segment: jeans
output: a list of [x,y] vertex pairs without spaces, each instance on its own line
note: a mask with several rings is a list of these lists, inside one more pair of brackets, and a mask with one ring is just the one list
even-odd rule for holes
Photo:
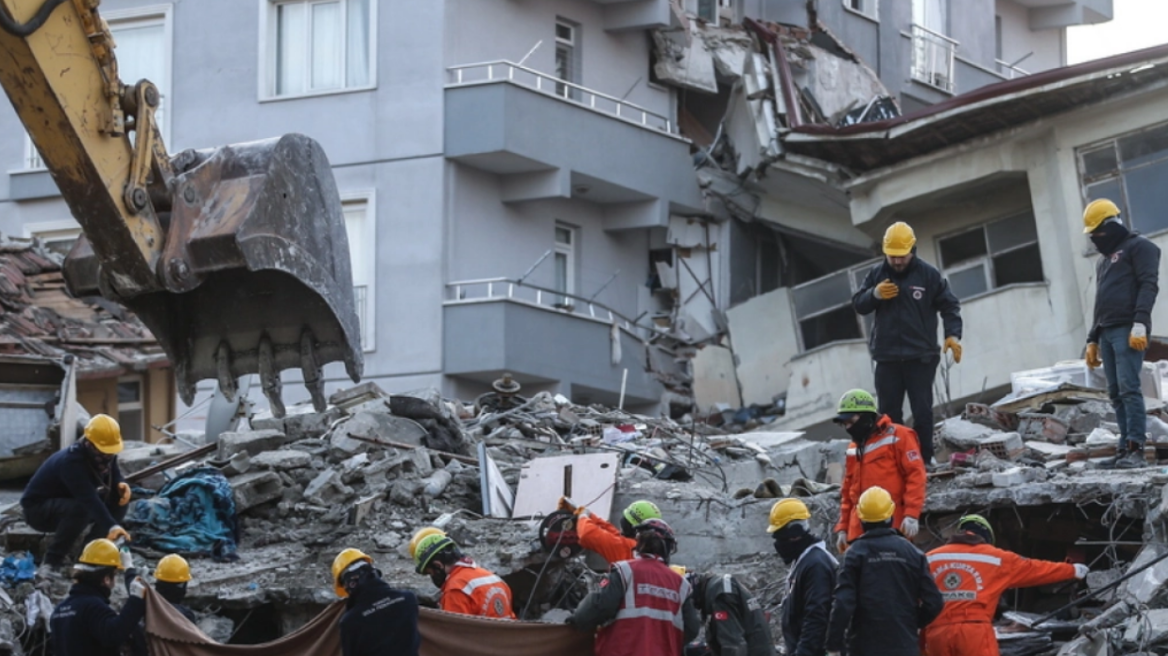
[[[108,527],[102,528],[95,522],[97,518],[91,517],[80,501],[72,498],[54,498],[23,508],[26,522],[37,531],[55,533],[46,550],[44,562],[53,566],[60,566],[76,540],[89,525],[94,524],[85,542],[106,537]],[[117,523],[123,521],[127,510],[127,506],[120,506],[115,502],[106,504]]]
[[1144,352],[1133,349],[1127,344],[1132,325],[1123,325],[1103,328],[1099,333],[1098,344],[1108,387],[1108,394],[1115,412],[1120,432],[1117,454],[1121,455],[1128,450],[1142,449],[1146,440],[1146,412],[1140,381]]
[[939,357],[925,359],[894,361],[877,361],[875,371],[875,384],[879,413],[888,415],[894,423],[903,424],[903,406],[906,393],[913,418],[913,427],[919,438],[921,455],[926,464],[931,464],[934,455],[933,432],[933,386]]

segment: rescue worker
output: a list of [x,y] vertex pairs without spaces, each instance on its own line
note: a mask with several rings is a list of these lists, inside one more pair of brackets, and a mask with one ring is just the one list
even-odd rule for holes
[[448,612],[502,619],[515,619],[511,589],[500,577],[485,569],[478,567],[470,557],[463,554],[457,544],[445,534],[431,534],[418,541],[414,558],[417,574],[427,574],[440,590],[439,608]]
[[925,631],[925,652],[931,656],[997,656],[1000,652],[992,623],[1001,596],[1007,589],[1043,585],[1073,579],[1084,579],[1089,571],[1088,565],[1032,560],[994,546],[994,533],[989,522],[981,515],[967,515],[958,520],[958,532],[951,537],[946,545],[929,552],[927,556],[932,576],[944,600],[943,611]]
[[46,550],[46,554],[38,575],[55,577],[60,576],[66,554],[87,526],[93,525],[87,541],[102,537],[112,541],[130,539],[130,534],[121,527],[131,495],[130,488],[121,475],[116,456],[123,448],[120,427],[114,418],[98,413],[86,424],[83,439],[49,457],[34,474],[24,491],[21,502],[25,520],[35,530],[54,534]]
[[565,497],[561,497],[557,506],[559,510],[573,512],[577,517],[576,529],[580,546],[597,553],[611,564],[619,561],[632,559],[636,542],[633,528],[651,519],[661,519],[662,515],[658,507],[652,502],[645,500],[634,501],[623,510],[619,521],[620,525],[619,529],[603,518],[592,513],[584,506],[575,506]]
[[340,552],[333,561],[331,569],[335,592],[339,598],[346,599],[346,609],[339,622],[341,638],[342,656],[387,656],[391,655],[418,656],[421,640],[418,628],[419,606],[416,595],[410,591],[394,589],[381,578],[381,573],[373,567],[373,559],[358,549],[349,548]]
[[1085,360],[1089,368],[1103,366],[1110,399],[1115,412],[1120,434],[1114,466],[1121,468],[1145,467],[1143,453],[1146,437],[1146,412],[1140,377],[1151,328],[1151,315],[1158,291],[1160,249],[1148,239],[1126,227],[1114,202],[1100,198],[1088,204],[1083,213],[1084,231],[1101,255],[1096,266],[1096,289],[1093,320],[1088,334]]
[[919,633],[941,612],[943,600],[930,574],[925,555],[891,527],[895,504],[890,494],[880,487],[871,487],[861,496],[857,508],[865,533],[848,548],[838,575],[828,632],[826,648],[829,655],[838,655],[845,646],[848,656],[890,656],[915,655],[920,653]]
[[145,584],[139,577],[130,584],[130,596],[120,612],[116,612],[108,605],[118,570],[122,569],[122,560],[117,546],[108,539],[97,539],[86,544],[73,569],[73,584],[66,599],[55,608],[49,620],[52,652],[56,656],[115,656],[119,654],[124,643],[128,642],[145,614]]
[[701,620],[692,602],[690,584],[680,575],[669,568],[669,559],[676,550],[676,540],[672,529],[662,519],[650,519],[635,528],[635,558],[616,562],[598,590],[589,594],[565,622],[582,631],[597,631],[594,646],[595,656],[679,656],[688,642],[696,638],[700,630]]
[[787,654],[791,656],[823,656],[835,584],[838,561],[829,553],[823,540],[811,534],[807,527],[811,515],[806,505],[798,499],[786,498],[775,503],[771,509],[768,530],[773,536],[775,550],[788,568],[787,591],[781,606],[781,625]]
[[430,535],[446,535],[445,531],[435,526],[429,526],[421,528],[413,535],[408,545],[408,554],[412,560],[415,556],[418,545],[424,538]]
[[[950,289],[947,281],[937,269],[916,256],[916,240],[912,227],[897,221],[886,230],[883,240],[884,260],[871,269],[852,300],[854,309],[861,315],[876,314],[869,340],[870,353],[875,363],[875,390],[880,403],[880,413],[889,416],[894,423],[902,424],[904,399],[907,395],[913,419],[913,427],[919,437],[921,452],[926,464],[931,464],[933,457],[933,384],[940,356],[951,351],[954,363],[960,363],[962,356],[960,302]],[[938,313],[942,319],[945,338],[943,353],[937,343]]]
[[199,622],[193,611],[182,603],[185,599],[189,582],[192,578],[189,565],[185,558],[177,554],[170,554],[160,559],[153,574],[155,581],[154,590],[184,616],[193,623]]
[[844,480],[842,484],[840,518],[835,527],[837,551],[843,553],[848,543],[862,535],[861,519],[855,511],[856,503],[864,491],[878,485],[892,494],[896,509],[892,525],[911,540],[919,530],[919,517],[925,501],[926,475],[923,458],[918,449],[917,438],[913,430],[895,423],[886,415],[879,415],[876,410],[876,403],[870,393],[860,389],[852,389],[841,397],[835,422],[843,426],[852,439],[847,449]]
[[[692,590],[693,603],[706,627],[705,638],[709,651],[715,656],[774,656],[774,646],[765,614],[752,593],[735,578],[727,574],[722,575],[691,573],[685,576]],[[678,571],[677,566],[670,566],[674,571]]]

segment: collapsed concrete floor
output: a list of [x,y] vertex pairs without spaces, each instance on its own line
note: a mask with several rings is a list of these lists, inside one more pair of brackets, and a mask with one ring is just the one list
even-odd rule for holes
[[[424,525],[439,525],[481,564],[503,576],[513,589],[516,614],[525,619],[560,620],[599,580],[606,568],[595,556],[558,557],[540,542],[540,523],[574,483],[577,503],[589,504],[585,460],[606,453],[616,466],[592,510],[610,516],[636,498],[654,500],[679,536],[674,562],[695,570],[734,574],[753,590],[770,613],[776,639],[786,573],[766,531],[768,511],[776,496],[799,495],[813,510],[812,530],[827,538],[837,518],[846,440],[809,441],[797,433],[755,432],[730,434],[695,421],[642,417],[607,408],[576,406],[545,394],[477,408],[439,398],[433,391],[391,398],[370,386],[361,386],[324,413],[297,412],[284,419],[254,417],[249,429],[223,434],[207,456],[139,480],[143,488],[160,488],[165,476],[198,466],[216,466],[231,484],[238,523],[237,562],[194,557],[188,599],[205,633],[221,641],[242,644],[266,642],[298,628],[336,599],[328,575],[332,558],[344,547],[357,547],[372,555],[387,580],[432,602],[435,588],[416,572],[406,547],[412,533]],[[1001,426],[979,433],[984,448],[966,447],[977,456],[932,472],[918,546],[926,550],[942,544],[964,512],[986,513],[996,526],[1000,545],[1036,559],[1087,561],[1094,571],[1087,581],[1012,592],[1004,599],[1003,654],[1087,653],[1099,640],[1076,635],[1084,622],[1107,612],[1121,616],[1105,637],[1122,650],[1136,646],[1168,648],[1168,631],[1156,632],[1168,599],[1160,564],[1120,588],[1063,615],[1051,630],[1029,631],[1024,623],[1112,582],[1135,565],[1168,550],[1168,500],[1160,500],[1168,476],[1158,468],[1124,471],[1099,469],[1101,458],[1057,462],[1044,446],[1002,452]],[[42,618],[28,623],[28,608],[59,602],[67,586],[24,583],[9,589],[10,604],[0,597],[0,638],[17,654],[44,654]],[[126,472],[141,471],[184,450],[171,444],[126,451]],[[42,553],[45,537],[18,522],[7,527],[6,551]],[[564,476],[549,487],[527,487],[551,458],[568,458]],[[484,518],[484,490],[489,502],[511,493],[511,505],[536,510],[513,518],[505,507]],[[151,568],[163,552],[137,546],[142,568]],[[502,480],[482,475],[483,455]],[[977,422],[978,407],[964,421]]]

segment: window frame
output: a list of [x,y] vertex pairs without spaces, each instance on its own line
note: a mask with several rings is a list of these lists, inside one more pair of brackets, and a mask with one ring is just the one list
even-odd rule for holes
[[[1042,280],[1034,281],[1026,281],[996,285],[997,273],[994,262],[995,258],[1032,246],[1037,247],[1041,256],[1041,240],[1037,232],[1037,218],[1032,209],[1024,209],[939,235],[934,239],[938,261],[938,268],[947,281],[951,279],[951,274],[963,272],[978,266],[982,268],[986,286],[983,291],[967,296],[958,298],[961,302],[1017,284],[1036,284],[1046,282],[1045,271],[1040,259],[1039,264],[1042,269]],[[1033,240],[1011,246],[995,251],[991,247],[988,227],[994,223],[1015,219],[1027,215],[1035,225],[1035,236]],[[942,260],[942,242],[974,231],[980,231],[985,248],[984,254],[948,265]]]
[[[365,294],[365,321],[361,327],[362,351],[367,353],[376,351],[376,308],[377,250],[376,191],[372,189],[346,191],[340,194],[342,209],[347,205],[363,204],[365,209],[361,242],[364,247],[369,249],[369,266],[366,272],[367,278]],[[352,254],[354,247],[354,240],[350,239],[349,243],[351,271],[353,269]],[[358,286],[355,278],[354,287]]]
[[70,237],[77,240],[82,237],[84,233],[78,222],[71,219],[66,220],[27,223],[22,226],[23,237],[31,239],[39,239],[43,242],[50,241],[58,241],[65,237]]
[[863,17],[879,23],[879,0],[860,0],[863,7],[862,9],[857,9],[852,6],[853,0],[841,0],[842,5],[846,12],[855,15]]
[[[553,76],[562,83],[556,85],[556,96],[565,99],[579,100],[579,91],[570,85],[582,86],[582,63],[580,59],[580,24],[563,17],[557,16],[554,23],[554,47]],[[567,78],[558,77],[559,71],[558,60],[561,49],[565,49],[568,54],[567,66],[568,72]],[[570,30],[570,38],[563,38],[559,36],[559,27],[564,27]]]
[[[832,340],[810,347],[806,346],[803,331],[803,322],[838,310],[845,307],[852,308],[852,298],[859,289],[869,270],[883,259],[884,256],[873,258],[789,287],[789,298],[791,314],[794,321],[799,353],[803,354],[844,340]],[[831,276],[836,276],[844,274],[848,281],[850,292],[845,301],[802,316],[799,312],[796,303],[797,290],[811,285]],[[867,339],[870,333],[873,321],[872,315],[863,316],[853,312],[856,319],[860,334],[853,339]]]
[[[553,264],[558,256],[564,255],[566,271],[564,289],[557,288],[554,269],[553,274],[552,288],[560,294],[575,295],[577,290],[576,264],[578,260],[579,229],[575,226],[558,220],[554,222],[553,235]],[[569,236],[569,241],[566,245],[558,241],[557,231],[561,229],[566,230]],[[561,299],[561,304],[570,305],[573,299],[565,297]]]
[[[312,90],[296,93],[278,94],[276,90],[278,31],[278,6],[286,4],[310,4],[324,0],[258,0],[260,17],[258,81],[257,86],[257,101],[261,103],[352,93],[358,93],[377,89],[378,83],[378,0],[369,0],[369,62],[368,83],[360,86],[342,86],[332,89]],[[343,15],[347,16],[348,0],[339,0],[343,5]],[[346,51],[347,33],[341,49]],[[347,75],[347,70],[342,70],[343,75]]]
[[[1120,207],[1120,217],[1129,229],[1138,230],[1145,236],[1154,236],[1168,233],[1168,224],[1149,231],[1135,225],[1131,207],[1127,173],[1161,164],[1168,159],[1168,150],[1160,151],[1166,153],[1163,157],[1128,168],[1124,167],[1118,143],[1124,139],[1168,128],[1168,122],[1161,122],[1131,130],[1075,147],[1074,152],[1080,196],[1084,207],[1093,198],[1087,193],[1089,188],[1104,184],[1113,183],[1118,187],[1119,198],[1107,197]],[[1109,148],[1114,155],[1115,163],[1114,168],[1105,173],[1088,175],[1086,171],[1085,156],[1104,150]],[[1087,249],[1086,255],[1092,255],[1096,252],[1093,246]]]
[[[124,429],[127,424],[122,415],[123,411],[131,412],[136,411],[140,413],[141,421],[139,428],[139,434],[143,442],[148,442],[148,421],[146,403],[147,384],[144,376],[140,375],[119,376],[115,381],[115,398],[117,402],[118,424]],[[138,401],[122,403],[118,397],[118,386],[130,383],[138,385]]]

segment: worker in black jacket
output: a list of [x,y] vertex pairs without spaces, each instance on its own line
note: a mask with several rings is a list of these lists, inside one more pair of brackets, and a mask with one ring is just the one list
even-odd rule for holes
[[884,488],[871,487],[862,495],[857,508],[866,533],[851,543],[845,555],[836,586],[826,646],[829,656],[838,655],[846,644],[848,656],[901,656],[920,654],[919,632],[937,617],[943,608],[943,599],[929,571],[926,556],[890,526],[895,503]]
[[120,428],[114,418],[98,413],[86,424],[83,439],[49,457],[35,473],[20,498],[25,520],[34,530],[54,533],[39,574],[58,576],[68,551],[87,526],[92,526],[87,542],[99,538],[130,540],[130,535],[120,525],[131,497],[130,487],[123,479],[116,456],[123,448]]
[[827,550],[825,542],[808,531],[808,521],[811,515],[806,505],[798,499],[786,498],[775,503],[771,510],[768,531],[773,534],[775,550],[789,569],[787,580],[787,592],[781,605],[781,624],[788,656],[823,656],[835,584],[838,561]]
[[346,609],[339,623],[343,656],[418,656],[421,636],[418,631],[419,604],[413,592],[391,588],[382,578],[379,571],[374,568],[372,558],[357,549],[349,548],[339,553],[332,565],[334,588],[338,596],[346,599]]
[[120,612],[115,612],[109,605],[110,596],[122,563],[118,548],[112,541],[99,539],[87,544],[74,567],[73,576],[74,583],[67,598],[54,609],[49,621],[52,652],[55,656],[117,656],[145,615],[145,583],[138,578],[130,585],[130,597]]
[[[941,354],[951,352],[955,363],[960,363],[962,354],[960,303],[939,271],[916,256],[916,239],[911,227],[901,221],[887,228],[883,242],[885,260],[871,269],[853,298],[853,307],[861,315],[876,313],[869,340],[870,353],[876,364],[874,379],[880,414],[887,414],[895,424],[903,424],[903,403],[907,395],[925,464],[930,466],[934,454],[933,435],[933,383]],[[938,312],[942,318],[945,338],[943,353],[937,343]]]
[[1145,466],[1143,450],[1146,437],[1146,412],[1140,377],[1151,328],[1151,314],[1158,292],[1160,249],[1148,239],[1128,229],[1121,220],[1119,208],[1110,200],[1100,199],[1090,202],[1083,213],[1084,229],[1101,256],[1097,264],[1094,318],[1087,337],[1086,362],[1091,369],[1103,365],[1110,397],[1120,431],[1117,454],[1113,464],[1121,469]]
[[691,573],[687,575],[691,587],[693,603],[706,626],[705,640],[712,656],[774,656],[774,646],[766,618],[760,604],[749,590],[731,575]]

